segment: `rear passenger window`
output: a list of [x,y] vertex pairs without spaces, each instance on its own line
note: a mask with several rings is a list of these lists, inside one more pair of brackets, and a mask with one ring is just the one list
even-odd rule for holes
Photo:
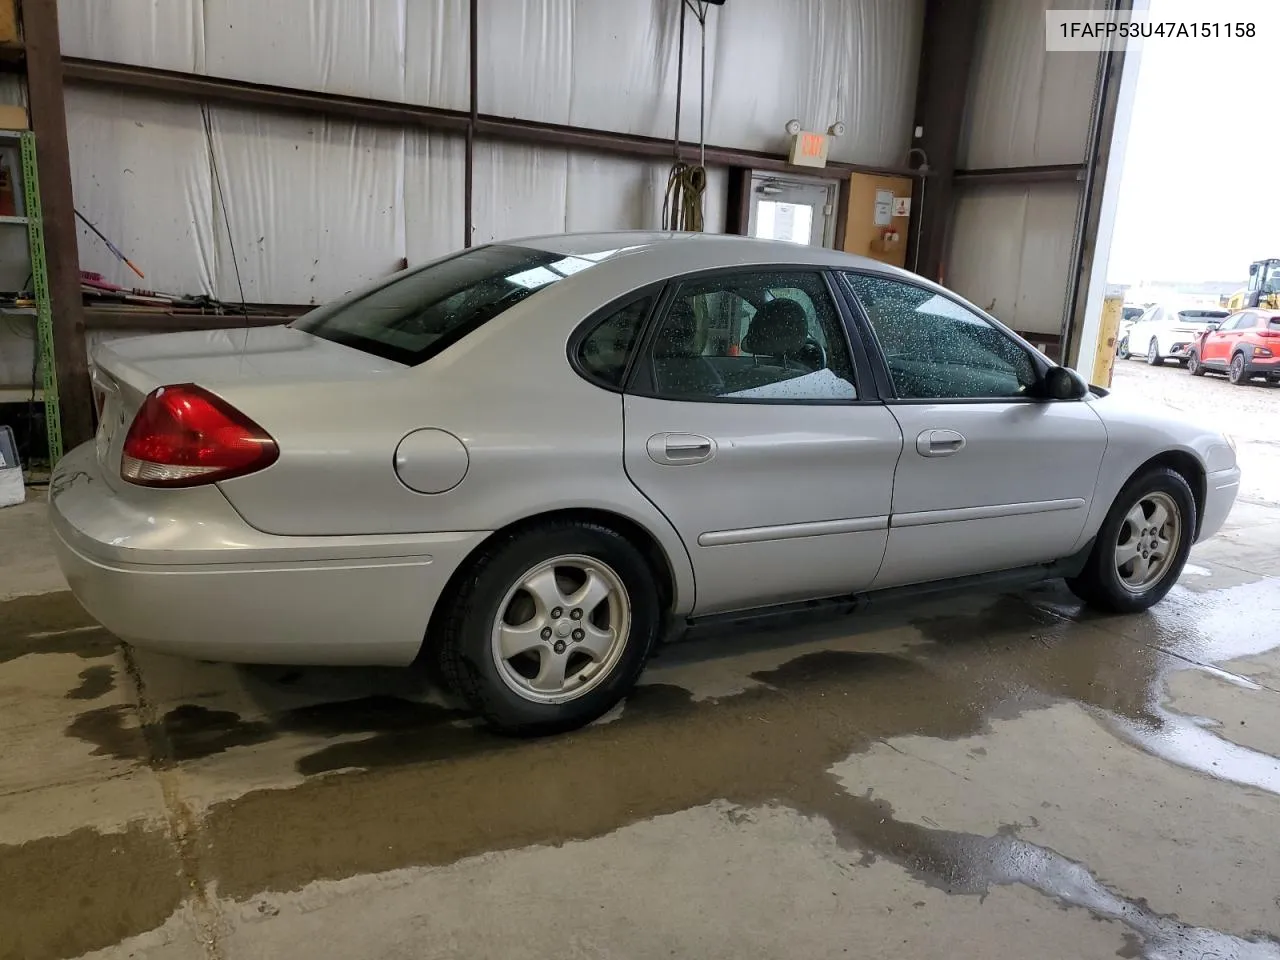
[[719,400],[793,402],[850,401],[857,398],[851,358],[839,312],[820,273],[752,271],[682,282],[658,324],[649,360],[655,394],[664,398],[696,401]]
[[653,297],[643,297],[626,305],[602,321],[581,340],[577,348],[577,360],[582,371],[591,379],[601,385],[616,388],[621,386],[642,325],[653,304]]

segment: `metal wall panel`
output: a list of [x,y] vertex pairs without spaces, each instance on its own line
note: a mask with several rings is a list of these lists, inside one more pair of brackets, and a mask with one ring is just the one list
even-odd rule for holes
[[903,163],[909,142],[923,19],[923,3],[917,0],[795,0],[781,4],[773,0],[741,0],[725,8],[715,48],[716,82],[710,104],[712,142],[784,153],[786,148],[785,123],[798,118],[806,129],[825,131],[834,121],[844,120],[849,131],[831,144],[832,160],[886,165]]
[[[462,109],[467,107],[468,0],[70,0],[61,0],[61,33],[66,54],[308,89]],[[785,153],[785,123],[793,118],[818,131],[841,119],[850,131],[832,144],[831,159],[872,164],[899,164],[908,145],[924,0],[739,0],[710,10],[707,23],[706,106],[708,143]],[[486,0],[479,7],[480,109],[485,113],[662,137],[673,135],[680,3],[676,0]],[[682,134],[688,139],[698,138],[701,29],[691,15],[686,24]]]
[[406,7],[406,59],[403,65],[405,80],[405,99],[409,102],[449,109],[468,110],[470,105],[468,60],[469,20],[467,0],[404,0]]
[[[705,106],[707,141],[718,145],[785,153],[787,148],[786,122],[796,117],[809,129],[822,130],[842,119],[850,132],[832,143],[831,159],[872,164],[900,164],[908,146],[924,0],[739,0],[709,12],[706,34]],[[674,136],[680,4],[671,0],[643,0],[608,4],[595,0],[528,0],[511,9],[495,3],[480,6],[480,108],[482,112],[659,137]],[[686,18],[681,137],[698,140],[702,93],[701,29],[695,17]]]
[[214,241],[211,172],[207,142],[198,105],[191,103],[171,103],[144,96],[71,87],[65,91],[69,146],[75,205],[146,273],[143,281],[122,265],[96,236],[80,224],[78,245],[81,269],[100,273],[110,282],[125,286],[210,294],[216,289],[217,253]]
[[421,131],[405,131],[404,186],[405,256],[410,264],[422,263],[464,247],[464,219],[465,142],[461,136]]
[[1085,9],[1099,6],[1095,0],[986,0],[966,112],[965,133],[960,150],[960,167],[971,169],[1031,165],[1083,163],[1098,65],[1097,54],[1045,51],[1045,11],[1056,8]]
[[957,292],[1016,330],[1057,335],[1061,329],[1080,190],[1077,184],[1038,184],[1029,186],[987,186],[964,190],[959,194],[949,240],[945,282]]
[[468,0],[236,0],[59,0],[61,46],[67,55],[359,96],[412,102],[454,109],[466,109],[469,101],[467,76]]
[[[239,300],[241,282],[246,300],[263,302],[322,303],[397,269],[405,250],[404,135],[402,130],[311,118],[271,116],[254,111],[220,108],[212,111],[213,140],[226,202],[227,221],[223,219],[221,202],[213,204],[218,260],[216,295],[227,302]],[[239,270],[237,278],[230,247],[233,241]]]
[[205,36],[205,73],[282,86],[399,101],[405,95],[406,35],[406,0],[342,0],[333,3],[304,0],[203,0]]
[[[152,289],[240,298],[273,303],[324,300],[393,269],[402,256],[415,263],[462,246],[464,168],[461,138],[226,108],[211,109],[212,153],[197,105],[166,103],[158,97],[71,88],[67,101],[77,204],[142,266]],[[67,54],[309,89],[463,109],[468,107],[468,0],[102,0],[61,0],[61,37]],[[924,0],[739,0],[709,11],[707,39],[707,140],[727,146],[785,152],[785,123],[794,116],[814,130],[843,119],[850,131],[831,145],[834,160],[898,164],[908,145]],[[674,124],[679,0],[485,0],[480,4],[480,111],[667,138]],[[659,226],[669,164],[481,141],[476,150],[473,241],[571,229],[655,228]],[[683,136],[697,139],[700,31],[692,16],[686,23]],[[134,282],[94,237],[81,236],[83,265],[127,286]],[[724,230],[727,171],[713,168],[706,190],[706,228]],[[226,194],[226,219],[209,174],[215,156]]]
[[[476,154],[475,193],[475,242],[567,231],[591,231],[660,228],[669,167],[667,162],[587,155],[561,149],[517,144],[478,144]],[[709,171],[705,210],[705,229],[709,232],[724,232],[727,171],[715,168]]]
[[[58,0],[59,32],[63,54],[187,72],[203,72],[205,0]],[[241,24],[246,37],[253,32],[250,24]]]

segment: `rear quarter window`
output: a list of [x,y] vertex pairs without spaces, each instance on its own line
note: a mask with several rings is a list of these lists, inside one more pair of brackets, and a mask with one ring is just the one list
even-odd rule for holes
[[580,372],[590,381],[609,388],[620,388],[634,354],[642,327],[654,302],[653,296],[644,296],[623,306],[596,323],[578,343],[575,349],[575,359]]

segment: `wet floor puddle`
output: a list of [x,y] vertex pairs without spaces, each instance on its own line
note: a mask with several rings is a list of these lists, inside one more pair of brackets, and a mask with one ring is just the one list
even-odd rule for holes
[[[919,880],[957,894],[982,894],[992,885],[1023,884],[1057,901],[1124,924],[1133,938],[1133,956],[1280,957],[1280,946],[1266,934],[1247,940],[1186,925],[1107,888],[1085,866],[1007,832],[987,837],[899,821],[883,799],[844,792],[829,771],[871,744],[906,736],[955,739],[985,732],[990,721],[1072,700],[1108,721],[1117,734],[1162,758],[1218,777],[1279,792],[1274,759],[1231,743],[1161,705],[1167,672],[1264,652],[1271,647],[1280,593],[1273,582],[1202,594],[1181,590],[1155,615],[1113,620],[1083,616],[1052,587],[994,600],[975,613],[926,617],[910,622],[928,641],[903,655],[828,651],[803,655],[751,677],[758,686],[718,701],[698,701],[679,686],[652,683],[637,690],[618,721],[555,739],[521,743],[488,735],[448,708],[383,696],[298,708],[252,720],[192,703],[176,706],[143,731],[127,707],[86,709],[67,731],[106,755],[174,765],[264,743],[287,733],[337,739],[297,759],[297,770],[310,779],[289,790],[262,790],[212,805],[201,819],[191,884],[216,883],[217,896],[243,901],[263,892],[295,890],[313,881],[449,862],[486,851],[593,838],[638,821],[724,799],[745,806],[778,804],[827,819],[848,846],[899,864]],[[160,828],[120,834],[86,855],[86,838],[42,840],[38,855],[44,872],[80,871],[84,888],[102,891],[78,911],[77,933],[55,938],[40,917],[40,895],[59,901],[50,891],[19,882],[32,863],[31,844],[0,851],[0,890],[18,891],[0,901],[0,930],[30,929],[22,956],[68,956],[149,928],[174,908],[176,893],[149,885],[150,869],[175,870]],[[134,888],[112,884],[123,866],[140,872]],[[731,656],[732,649],[708,643],[688,656]],[[81,675],[81,689],[106,683],[105,674]]]

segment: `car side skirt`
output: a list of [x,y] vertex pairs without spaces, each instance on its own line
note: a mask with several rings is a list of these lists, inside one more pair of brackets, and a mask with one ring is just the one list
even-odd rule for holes
[[1070,556],[1054,562],[980,574],[883,589],[691,618],[674,618],[668,629],[667,642],[713,636],[741,628],[766,629],[795,624],[826,621],[874,606],[879,607],[976,591],[990,592],[1020,588],[1051,579],[1077,576],[1084,568],[1095,543],[1091,538],[1080,550]]

